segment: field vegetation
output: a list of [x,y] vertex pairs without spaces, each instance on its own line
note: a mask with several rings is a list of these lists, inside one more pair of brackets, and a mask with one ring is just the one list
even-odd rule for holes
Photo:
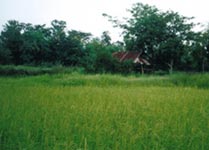
[[[91,34],[67,28],[67,22],[60,20],[53,19],[50,26],[25,23],[10,19],[4,26],[0,34],[0,150],[132,150],[209,150],[209,72],[209,35],[209,26],[199,32],[193,29],[198,28],[201,24],[193,22],[193,17],[185,17],[174,11],[162,11],[156,7],[136,2],[128,11],[130,17],[120,20],[110,14],[103,14],[114,27],[119,27],[122,32],[122,41],[112,42],[109,31],[104,31],[99,38]],[[116,52],[126,52],[126,56],[130,52],[137,54],[126,61],[113,57]]]
[[0,149],[4,150],[19,149],[42,150],[73,149],[77,150],[110,149],[120,150],[125,149],[131,149],[135,150],[139,149],[166,150],[195,150],[200,149],[205,150],[209,149],[209,74],[179,74],[160,76],[147,75],[141,76],[131,75],[127,76],[104,74],[87,75],[79,73],[74,72],[70,73],[48,74],[33,76],[0,76]]

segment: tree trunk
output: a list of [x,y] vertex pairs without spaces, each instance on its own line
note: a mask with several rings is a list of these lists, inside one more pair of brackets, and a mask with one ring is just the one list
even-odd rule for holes
[[171,59],[170,63],[167,63],[169,67],[169,74],[172,74],[173,72],[173,67],[174,61],[175,60]]
[[202,71],[204,74],[205,70],[205,60],[203,58],[202,65]]
[[141,66],[141,74],[144,74],[144,68],[142,63]]

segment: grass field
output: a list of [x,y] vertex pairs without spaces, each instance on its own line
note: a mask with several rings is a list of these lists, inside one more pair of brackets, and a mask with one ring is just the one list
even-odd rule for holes
[[151,150],[209,150],[209,74],[199,74],[193,75],[179,74],[171,76],[141,76],[137,77],[133,76],[107,75],[83,75],[75,73],[68,74],[45,75],[22,77],[0,77],[0,150],[66,150]]

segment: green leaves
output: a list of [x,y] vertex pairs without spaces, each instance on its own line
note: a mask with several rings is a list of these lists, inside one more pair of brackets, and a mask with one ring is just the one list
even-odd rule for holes
[[68,32],[66,28],[66,21],[53,20],[51,23],[52,27],[48,28],[44,25],[36,25],[21,23],[15,20],[11,20],[4,26],[4,30],[1,33],[0,51],[1,53],[1,64],[8,63],[9,56],[11,56],[11,63],[16,65],[25,64],[35,65],[48,64],[56,64],[72,66],[76,66],[81,64],[81,60],[84,55],[84,51],[83,49],[91,34],[78,31],[74,30]]
[[[123,34],[124,36],[124,41],[126,45],[126,50],[140,51],[144,56],[149,58],[154,70],[162,69],[167,70],[171,64],[165,65],[172,61],[176,69],[180,69],[182,65],[181,59],[187,50],[187,43],[193,39],[194,34],[192,30],[195,24],[191,22],[192,16],[191,18],[182,16],[175,12],[171,11],[167,11],[165,12],[160,10],[154,6],[151,6],[140,3],[135,3],[132,8],[127,11],[131,14],[131,17],[125,20],[125,22],[117,26],[124,30]],[[106,15],[113,24],[119,24],[121,21],[116,21],[110,16]]]

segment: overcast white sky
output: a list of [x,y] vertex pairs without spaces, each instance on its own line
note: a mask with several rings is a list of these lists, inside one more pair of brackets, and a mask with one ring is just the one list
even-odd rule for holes
[[14,19],[22,22],[36,24],[45,24],[49,25],[51,21],[55,19],[67,21],[68,29],[73,29],[91,33],[95,36],[100,36],[103,31],[110,31],[112,39],[117,40],[119,36],[119,30],[112,28],[112,24],[106,20],[108,19],[102,16],[102,13],[106,13],[112,16],[117,16],[120,18],[127,16],[128,12],[125,10],[131,8],[132,4],[137,2],[141,2],[147,4],[154,5],[158,8],[162,10],[172,10],[178,12],[182,15],[190,17],[193,16],[196,18],[195,21],[205,24],[209,23],[209,10],[208,6],[209,1],[205,0],[0,0],[0,15],[1,13],[0,22],[0,30],[2,30],[2,26],[9,20]]

